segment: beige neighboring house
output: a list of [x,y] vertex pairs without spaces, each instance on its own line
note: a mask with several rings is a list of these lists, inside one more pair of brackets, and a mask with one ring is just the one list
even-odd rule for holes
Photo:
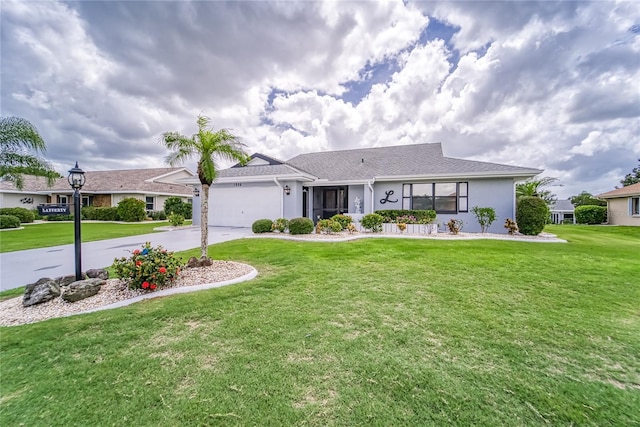
[[640,226],[640,183],[630,185],[596,196],[607,201],[608,217],[608,223],[614,225],[623,225]]
[[[188,169],[183,167],[178,168],[160,168],[120,170],[85,172],[86,183],[81,190],[83,206],[108,207],[117,206],[120,201],[125,198],[135,198],[145,202],[147,211],[154,211],[163,210],[166,199],[170,197],[179,197],[185,202],[192,202],[193,186],[177,183],[181,180],[192,178],[196,175]],[[24,207],[30,209],[36,208],[39,204],[73,204],[73,192],[66,177],[58,179],[52,187],[48,187],[45,179],[31,176],[24,176],[24,190],[18,190],[12,182],[0,181],[0,207]]]

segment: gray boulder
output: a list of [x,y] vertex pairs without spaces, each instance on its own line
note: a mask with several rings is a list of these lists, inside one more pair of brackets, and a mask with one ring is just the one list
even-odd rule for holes
[[56,281],[49,278],[42,278],[32,284],[28,284],[25,289],[25,292],[23,298],[23,306],[26,307],[43,303],[60,296],[60,288]]
[[78,281],[72,283],[67,287],[62,295],[62,299],[68,302],[76,302],[94,295],[98,293],[101,287],[105,282],[105,280],[97,278],[92,278],[84,280]]
[[74,273],[73,275],[62,276],[55,279],[55,280],[60,287],[65,287],[72,283],[76,281],[76,277]]
[[109,274],[107,270],[103,269],[91,269],[86,271],[86,276],[89,278],[98,278],[103,280],[107,280],[109,278]]
[[213,263],[211,259],[207,257],[201,257],[199,261],[200,265],[200,266],[204,267],[205,266],[211,266]]

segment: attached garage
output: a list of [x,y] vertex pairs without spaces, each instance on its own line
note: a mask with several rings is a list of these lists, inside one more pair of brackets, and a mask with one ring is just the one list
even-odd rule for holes
[[262,218],[275,219],[281,217],[282,191],[275,183],[242,183],[240,184],[214,184],[210,190],[208,221],[209,225],[216,226],[251,227],[254,221]]

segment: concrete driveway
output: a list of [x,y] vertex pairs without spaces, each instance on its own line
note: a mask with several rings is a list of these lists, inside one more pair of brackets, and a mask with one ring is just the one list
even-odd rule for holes
[[[0,290],[8,290],[34,282],[43,277],[48,277],[52,278],[67,275],[75,274],[75,257],[74,244],[4,253],[0,254]],[[171,251],[180,251],[200,247],[200,227],[191,227],[184,229],[91,242],[82,244],[82,271],[110,266],[117,257],[128,257],[131,251],[148,242],[155,246],[160,245]],[[243,238],[252,234],[251,228],[209,227],[209,245],[221,242]]]

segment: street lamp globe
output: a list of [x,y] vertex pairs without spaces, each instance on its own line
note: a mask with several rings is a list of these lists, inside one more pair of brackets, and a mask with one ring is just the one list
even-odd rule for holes
[[68,181],[70,185],[74,190],[78,190],[82,188],[85,182],[85,175],[84,177],[85,172],[78,167],[78,162],[76,161],[75,167],[69,170]]

